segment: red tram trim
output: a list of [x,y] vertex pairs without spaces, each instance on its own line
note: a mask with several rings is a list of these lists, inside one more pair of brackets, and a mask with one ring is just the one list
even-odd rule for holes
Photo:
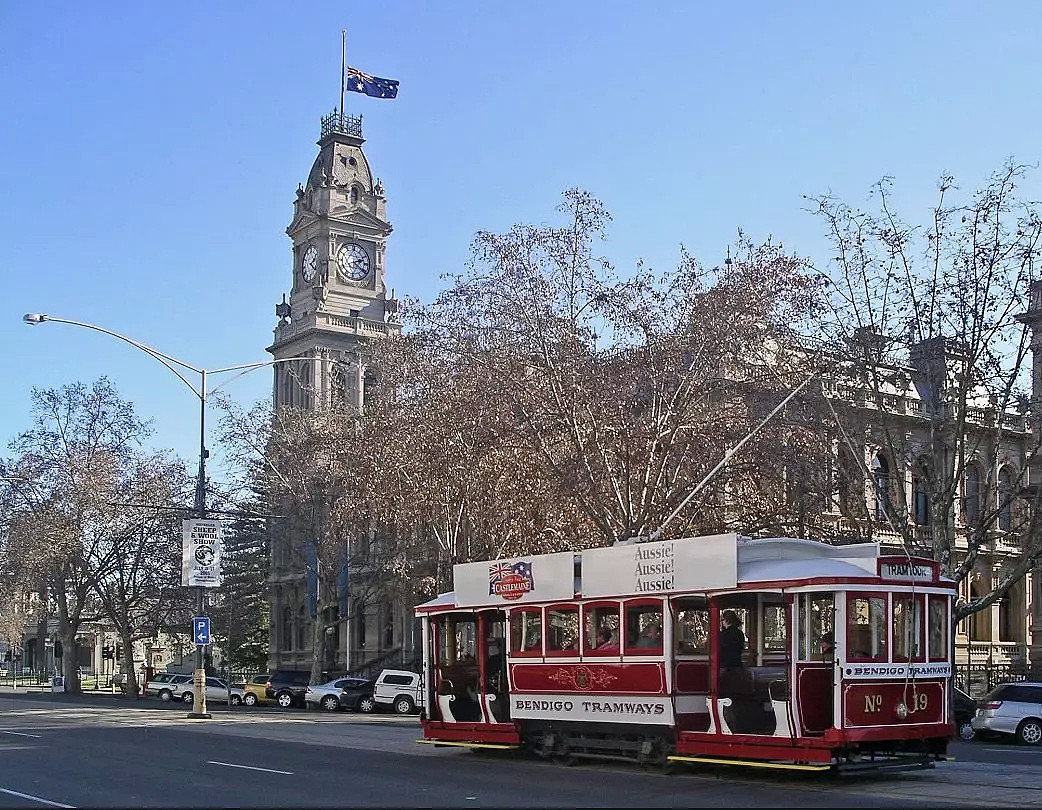
[[955,733],[954,724],[946,722],[940,722],[903,726],[885,726],[839,729],[831,728],[821,737],[817,738],[825,741],[832,745],[840,745],[865,742],[916,740],[939,738],[951,738]]
[[666,695],[664,665],[660,662],[643,662],[621,663],[597,661],[588,663],[514,663],[510,665],[511,693],[569,693],[599,695],[623,694]]
[[682,732],[676,744],[676,752],[680,755],[710,755],[732,757],[746,757],[762,759],[787,760],[822,763],[830,763],[833,757],[832,746],[820,746],[819,740],[803,740],[807,745],[780,744],[775,740],[768,742],[771,738],[755,735],[707,735],[696,733]]
[[439,740],[454,741],[468,741],[520,745],[522,741],[517,726],[513,723],[499,723],[495,724],[458,722],[451,723],[435,720],[421,720],[421,726],[425,738],[435,741]]

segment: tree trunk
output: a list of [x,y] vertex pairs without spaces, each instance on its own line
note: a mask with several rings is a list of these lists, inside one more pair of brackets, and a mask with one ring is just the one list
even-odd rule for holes
[[62,621],[59,626],[59,637],[62,647],[62,674],[66,693],[80,693],[81,689],[79,679],[75,643],[76,633],[74,628]]
[[139,693],[139,688],[133,663],[133,646],[132,637],[128,634],[120,634],[121,643],[123,648],[123,659],[120,665],[124,676],[124,681],[126,694],[136,697]]

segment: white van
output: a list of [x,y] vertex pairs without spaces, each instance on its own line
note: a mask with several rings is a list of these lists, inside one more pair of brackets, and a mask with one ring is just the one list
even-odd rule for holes
[[390,669],[384,669],[375,681],[373,695],[376,706],[383,708],[392,708],[397,714],[409,714],[414,712],[422,703],[420,675],[414,672]]

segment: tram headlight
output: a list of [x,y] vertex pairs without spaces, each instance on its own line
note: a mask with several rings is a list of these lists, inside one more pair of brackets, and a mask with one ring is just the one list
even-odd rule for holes
[[904,721],[902,720],[906,719],[909,713],[907,706],[904,702],[898,702],[896,709],[896,714],[898,719]]

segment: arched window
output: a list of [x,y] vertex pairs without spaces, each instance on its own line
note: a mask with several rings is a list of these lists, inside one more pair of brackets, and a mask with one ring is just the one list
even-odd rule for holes
[[837,482],[839,507],[841,512],[845,514],[859,514],[863,512],[864,488],[863,473],[847,447],[841,445],[839,450],[837,464]]
[[294,390],[295,386],[293,376],[292,367],[293,363],[288,363],[283,365],[279,372],[281,375],[281,391],[280,404],[287,407],[293,406],[294,402]]
[[305,644],[306,628],[305,608],[301,606],[298,611],[297,618],[297,642],[296,649],[301,650],[305,649],[307,645]]
[[998,501],[997,505],[998,511],[998,528],[1003,531],[1010,531],[1012,523],[1013,474],[1007,465],[999,471],[997,493]]
[[967,526],[977,526],[981,518],[981,496],[982,496],[980,471],[975,465],[971,465],[966,468],[964,475],[964,487],[963,491],[964,501],[964,519]]
[[347,378],[346,365],[339,361],[332,364],[330,372],[330,404],[332,409],[337,412],[344,412],[347,402]]
[[890,500],[889,493],[890,473],[889,464],[885,456],[881,453],[876,453],[873,457],[871,462],[875,499],[875,515],[877,520],[888,520],[890,511]]
[[921,460],[917,465],[912,477],[912,509],[913,519],[916,524],[921,526],[930,524],[931,515],[930,508],[929,485],[927,475],[927,467],[925,462]]
[[310,363],[303,363],[300,372],[300,381],[301,393],[300,404],[303,409],[308,410],[312,409],[312,401],[313,383],[312,368]]
[[[971,614],[970,618],[969,641],[991,641],[991,613],[992,607],[988,607]],[[970,593],[971,599],[977,599],[984,595],[984,589],[979,582],[975,581],[970,583]]]
[[350,203],[357,203],[359,198],[359,190],[357,186],[352,186],[350,192]]
[[292,612],[289,607],[285,607],[282,612],[281,635],[282,647],[287,650],[293,648],[293,629]]

